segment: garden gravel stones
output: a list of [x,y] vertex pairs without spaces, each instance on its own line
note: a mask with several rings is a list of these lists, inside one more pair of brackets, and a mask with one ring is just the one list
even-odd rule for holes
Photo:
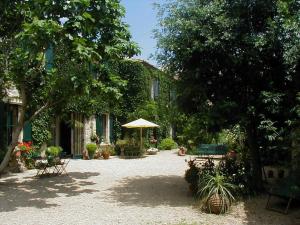
[[184,171],[188,168],[186,160],[191,156],[178,156],[176,150],[171,151],[162,151],[157,155],[150,155],[144,158],[132,159],[122,159],[112,156],[110,160],[71,160],[67,168],[69,176],[64,175],[56,177],[44,178],[35,178],[36,170],[30,170],[20,174],[12,174],[4,176],[0,179],[0,224],[11,225],[88,225],[113,225],[120,224],[124,225],[195,224],[206,224],[225,225],[246,224],[283,225],[297,224],[296,216],[297,212],[292,211],[288,216],[265,210],[266,197],[260,197],[233,205],[229,213],[221,216],[203,213],[197,208],[197,203],[189,192],[188,184],[184,179]]

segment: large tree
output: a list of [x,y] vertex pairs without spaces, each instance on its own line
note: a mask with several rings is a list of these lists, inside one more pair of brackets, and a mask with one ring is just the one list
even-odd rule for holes
[[[12,151],[16,147],[19,135],[24,125],[25,121],[33,119],[42,111],[50,107],[59,107],[67,104],[76,96],[88,95],[97,88],[97,92],[117,94],[117,90],[109,86],[112,82],[106,82],[106,78],[101,79],[101,72],[107,60],[129,57],[137,52],[137,46],[130,41],[131,37],[127,25],[121,21],[124,14],[124,8],[120,6],[119,0],[76,0],[72,1],[64,0],[25,0],[17,1],[5,0],[0,2],[0,65],[0,76],[1,88],[14,86],[18,89],[22,102],[20,113],[10,146],[0,166],[0,173],[6,167],[10,158]],[[90,68],[94,68],[99,72],[96,77]]]
[[278,147],[284,136],[288,134],[290,122],[298,118],[291,109],[296,105],[296,95],[300,90],[299,78],[300,74],[300,46],[299,42],[300,26],[300,2],[295,0],[287,1],[257,0],[201,0],[178,0],[161,6],[159,12],[161,29],[156,32],[159,44],[158,58],[163,66],[170,70],[171,74],[178,74],[178,87],[179,103],[186,113],[192,114],[209,113],[209,118],[214,119],[213,131],[229,125],[240,124],[246,131],[253,176],[256,180],[255,184],[258,189],[262,188],[261,155],[263,149],[270,147]]

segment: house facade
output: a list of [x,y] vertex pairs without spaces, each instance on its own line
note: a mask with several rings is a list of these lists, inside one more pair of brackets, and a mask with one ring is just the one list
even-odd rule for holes
[[55,120],[55,124],[52,130],[53,143],[57,146],[61,146],[66,154],[71,154],[75,157],[81,157],[86,145],[91,142],[91,137],[96,134],[100,139],[102,141],[110,145],[113,141],[113,117],[108,113],[87,117],[79,113],[71,113],[70,118],[67,122],[58,116]]
[[[55,119],[51,127],[52,139],[50,143],[57,146],[61,146],[66,154],[71,154],[75,157],[81,157],[81,156],[86,144],[91,142],[91,136],[96,134],[100,137],[102,141],[108,144],[111,144],[113,140],[113,117],[108,113],[86,117],[78,113],[71,113],[70,118],[67,122],[58,116]],[[14,130],[18,120],[19,114],[19,110],[21,103],[17,90],[14,88],[10,90],[9,89],[7,97],[0,102],[0,155],[4,155],[7,147],[11,143]],[[32,137],[32,127],[30,123],[26,122],[19,138],[18,142],[23,142],[34,141]]]
[[[101,113],[88,117],[82,114],[76,112],[72,112],[66,117],[68,118],[57,115],[52,122],[51,130],[52,138],[49,144],[57,146],[61,146],[66,154],[71,154],[75,157],[81,157],[86,145],[91,142],[91,137],[96,134],[100,139],[100,141],[110,144],[114,143],[116,141],[114,135],[115,134],[114,129],[115,117],[108,112],[106,113]],[[5,151],[6,147],[10,144],[15,125],[17,124],[19,109],[21,102],[18,92],[16,88],[12,88],[6,92],[9,94],[0,103],[0,150]],[[169,92],[170,90],[162,90],[162,86],[165,85],[158,76],[153,76],[150,81],[149,94],[150,99],[156,101],[160,99],[162,95],[167,96],[166,91]],[[19,141],[34,141],[32,137],[32,128],[30,123],[26,123],[20,136]],[[53,56],[52,51],[46,51],[46,63],[45,65],[47,69],[51,69],[53,61]],[[158,70],[157,68],[145,61],[139,60],[143,65],[154,70]],[[174,135],[174,131],[170,123],[170,134]]]

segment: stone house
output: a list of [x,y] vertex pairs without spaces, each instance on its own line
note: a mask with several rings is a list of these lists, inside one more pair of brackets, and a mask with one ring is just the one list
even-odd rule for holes
[[[71,154],[75,157],[81,156],[85,145],[91,141],[91,136],[96,133],[103,141],[109,144],[113,141],[113,117],[108,113],[92,116],[88,118],[78,113],[71,113],[70,118],[67,122],[58,116],[53,123],[52,128],[52,138],[53,136],[52,145],[61,146],[67,154]],[[18,118],[19,108],[21,104],[18,92],[15,88],[12,88],[7,91],[7,96],[0,103],[0,152],[4,153],[7,146],[11,143],[12,137]],[[26,123],[20,135],[19,142],[26,141],[32,141],[32,128],[30,123]]]

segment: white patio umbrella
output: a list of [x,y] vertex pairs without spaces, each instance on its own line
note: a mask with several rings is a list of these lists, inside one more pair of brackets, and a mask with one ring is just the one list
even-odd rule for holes
[[156,124],[148,121],[141,118],[139,119],[126,124],[122,125],[122,127],[131,128],[140,128],[140,137],[141,151],[142,149],[142,129],[145,128],[149,128],[158,127],[160,126]]

